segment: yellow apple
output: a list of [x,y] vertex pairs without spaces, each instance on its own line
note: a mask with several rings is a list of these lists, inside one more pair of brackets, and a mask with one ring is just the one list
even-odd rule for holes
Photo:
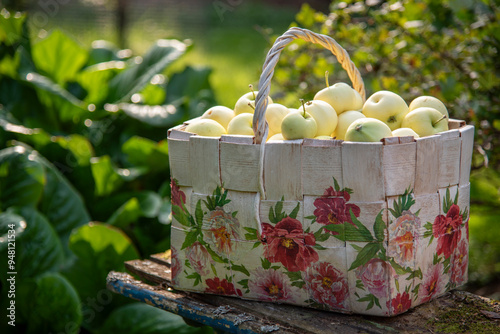
[[381,121],[377,119],[373,118],[361,118],[354,121],[348,128],[346,132],[345,139],[346,141],[365,142],[377,142],[384,138],[388,137],[392,137],[391,131],[388,125]]
[[331,105],[338,115],[339,115],[346,111],[351,110],[357,110],[362,108],[363,104],[362,98],[360,94],[354,89],[349,85],[345,83],[340,82],[333,85],[325,88],[316,93],[313,100],[320,100],[326,102]]
[[194,133],[201,136],[220,137],[222,134],[226,134],[226,129],[219,123],[214,120],[210,119],[197,119],[188,124],[185,131],[189,132]]
[[448,117],[437,110],[433,108],[427,107],[420,107],[409,112],[403,120],[402,127],[406,127],[410,128],[416,132],[420,137],[430,136],[440,132],[448,130]]
[[276,133],[267,140],[268,142],[271,141],[278,141],[285,140],[281,133]]
[[304,111],[308,113],[313,117],[316,122],[317,126],[317,131],[316,136],[331,136],[337,126],[338,116],[334,109],[327,103],[321,100],[314,100],[306,103],[298,110]]
[[363,106],[362,112],[366,117],[378,119],[387,124],[392,131],[400,127],[403,119],[409,111],[408,105],[406,103],[399,95],[389,91],[378,91],[369,97]]
[[409,108],[410,111],[414,110],[421,107],[429,107],[433,108],[437,110],[448,117],[449,117],[449,114],[447,109],[445,105],[438,99],[434,97],[430,96],[420,96],[415,99],[410,103]]
[[[238,115],[244,113],[249,113],[253,114],[255,109],[255,100],[258,93],[258,91],[253,91],[253,86],[249,85],[251,92],[245,94],[238,99],[235,105],[234,111],[235,115]],[[273,103],[272,99],[268,96],[268,105]]]
[[267,122],[269,127],[269,134],[276,134],[281,132],[281,123],[283,119],[289,112],[289,108],[277,103],[273,103],[268,105],[265,116]]
[[350,110],[344,112],[338,116],[338,123],[336,129],[332,135],[332,137],[336,137],[336,139],[343,140],[345,139],[345,134],[350,124],[356,120],[362,118],[366,118],[366,116],[359,111],[355,110]]
[[203,119],[211,119],[216,121],[220,124],[226,129],[227,129],[228,124],[230,121],[234,116],[234,111],[224,106],[214,106],[207,110],[200,118]]
[[244,113],[235,116],[229,123],[227,132],[228,134],[249,135],[254,136],[253,127],[253,114]]
[[392,131],[392,136],[395,137],[412,136],[415,138],[419,138],[419,136],[415,131],[410,128],[399,128],[397,129]]
[[291,112],[283,118],[281,129],[282,136],[286,140],[300,139],[307,138],[315,138],[317,130],[317,125],[315,120],[310,114],[302,112]]
[[330,136],[323,135],[319,136],[314,137],[314,139],[327,140],[329,140],[334,139]]

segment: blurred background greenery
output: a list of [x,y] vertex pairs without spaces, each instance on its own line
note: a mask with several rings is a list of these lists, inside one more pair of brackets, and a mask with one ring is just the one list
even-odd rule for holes
[[[0,23],[0,258],[8,258],[7,229],[16,228],[17,314],[15,332],[97,333],[112,332],[137,333],[206,333],[211,329],[187,327],[178,317],[105,291],[105,277],[110,270],[124,271],[123,261],[143,257],[169,249],[170,195],[166,129],[200,114],[216,103],[233,108],[237,98],[248,91],[248,84],[257,84],[265,55],[275,38],[290,26],[299,26],[332,36],[347,50],[363,75],[368,95],[380,89],[394,90],[408,101],[421,94],[434,95],[446,103],[452,117],[462,119],[477,127],[471,179],[469,283],[466,289],[488,297],[500,298],[500,87],[500,15],[498,0],[352,1],[274,1],[224,0],[204,1],[60,0],[26,1],[3,1]],[[293,108],[300,98],[310,99],[324,84],[324,71],[330,71],[330,83],[349,80],[330,53],[299,41],[283,52],[273,80],[272,98]],[[0,263],[1,309],[7,306],[6,260]],[[5,334],[14,330],[2,321],[0,331]]]

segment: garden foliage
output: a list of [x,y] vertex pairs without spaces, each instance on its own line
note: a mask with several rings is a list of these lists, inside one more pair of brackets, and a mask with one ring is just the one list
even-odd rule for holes
[[[208,81],[210,69],[187,67],[166,78],[165,69],[191,49],[190,44],[176,40],[159,40],[142,56],[133,56],[129,50],[120,50],[105,42],[97,41],[88,50],[60,31],[53,31],[40,40],[33,38],[25,14],[10,15],[5,9],[0,17],[0,236],[1,308],[5,310],[11,298],[7,298],[7,272],[16,271],[16,328],[8,326],[4,318],[1,323],[0,332],[55,333],[76,333],[83,329],[92,332],[180,333],[195,333],[206,330],[189,327],[167,313],[127,299],[106,290],[106,277],[110,270],[125,271],[124,261],[143,257],[170,249],[170,197],[168,154],[165,130],[181,121],[197,116],[214,103],[214,96]],[[6,237],[9,226],[15,226],[15,269],[7,267],[8,246]]]

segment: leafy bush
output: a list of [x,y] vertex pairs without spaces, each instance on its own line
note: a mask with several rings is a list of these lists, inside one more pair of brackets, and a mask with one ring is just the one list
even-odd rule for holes
[[[176,40],[159,40],[142,56],[133,56],[129,50],[120,50],[103,41],[95,41],[90,49],[84,48],[60,31],[54,31],[40,41],[31,38],[26,16],[19,14],[11,16],[5,9],[0,17],[0,254],[1,308],[5,310],[11,298],[7,298],[8,286],[6,272],[16,271],[16,328],[1,322],[0,333],[16,330],[29,333],[77,333],[82,328],[91,332],[122,332],[124,323],[120,319],[136,313],[142,314],[148,322],[128,321],[126,329],[131,332],[164,333],[199,333],[207,330],[190,328],[171,315],[147,305],[130,304],[130,299],[106,291],[106,277],[110,270],[125,271],[123,262],[167,250],[170,246],[170,198],[168,154],[166,130],[179,122],[197,116],[209,106],[215,104],[213,93],[208,81],[211,69],[187,67],[167,78],[163,73],[173,63],[191,49],[192,45]],[[8,267],[8,230],[15,229],[15,268]]]

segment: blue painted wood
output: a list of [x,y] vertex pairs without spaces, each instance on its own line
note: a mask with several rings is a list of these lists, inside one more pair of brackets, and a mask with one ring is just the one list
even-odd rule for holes
[[131,280],[129,275],[121,273],[116,273],[112,272],[108,277],[108,289],[116,293],[173,313],[200,324],[212,327],[218,331],[229,333],[253,334],[258,332],[250,329],[241,328],[240,324],[236,321],[237,317],[234,314],[230,317],[217,311],[217,307],[211,305],[198,303],[181,295],[180,296],[166,290],[159,290],[155,291],[153,287],[138,281]]

